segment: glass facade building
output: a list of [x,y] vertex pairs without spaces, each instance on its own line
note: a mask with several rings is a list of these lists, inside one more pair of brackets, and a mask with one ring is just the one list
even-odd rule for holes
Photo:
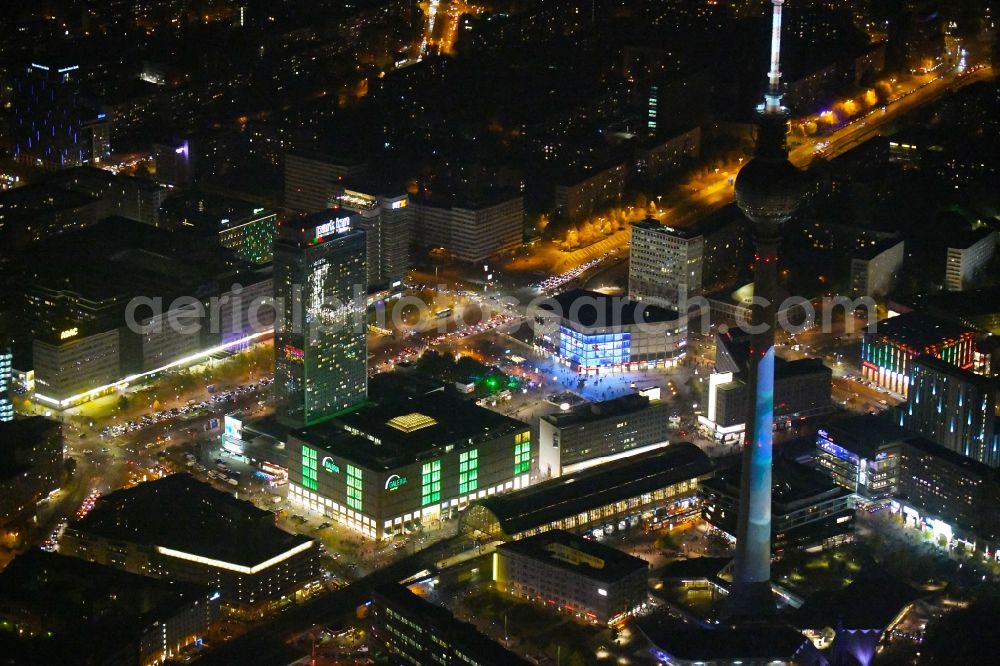
[[274,339],[275,359],[275,389],[281,421],[292,426],[310,425],[360,403],[366,398],[367,358],[365,327],[366,244],[364,231],[350,229],[348,216],[334,210],[301,218],[280,227],[274,253],[274,288],[277,316]]
[[589,335],[578,332],[567,326],[561,326],[560,331],[560,357],[574,365],[589,367],[613,366],[628,363],[630,356],[630,335],[626,333],[601,334]]

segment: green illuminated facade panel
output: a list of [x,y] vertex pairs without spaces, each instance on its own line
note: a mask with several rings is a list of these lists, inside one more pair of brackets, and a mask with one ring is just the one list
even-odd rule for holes
[[349,464],[346,467],[346,502],[349,507],[358,511],[362,511],[363,501],[363,471],[359,468]]
[[441,460],[436,460],[422,465],[422,506],[426,506],[440,501],[441,497]]
[[531,467],[531,450],[530,433],[527,432],[516,435],[515,439],[514,454],[514,475],[517,476],[529,472]]
[[301,450],[302,466],[302,486],[315,492],[317,489],[317,471],[318,467],[317,460],[317,451],[308,447],[303,446]]
[[459,493],[463,495],[478,489],[478,449],[474,449],[460,454],[459,461]]

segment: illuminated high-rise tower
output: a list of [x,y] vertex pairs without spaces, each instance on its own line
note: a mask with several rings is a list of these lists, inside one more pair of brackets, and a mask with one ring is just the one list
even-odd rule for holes
[[367,393],[366,300],[366,239],[364,231],[352,229],[350,214],[337,208],[291,220],[280,226],[274,245],[274,291],[277,314],[274,333],[275,369],[274,391],[277,402],[277,416],[284,424],[294,427],[311,425],[364,401]]
[[764,102],[758,109],[758,137],[755,157],[740,170],[735,185],[736,203],[752,223],[755,248],[754,279],[754,301],[751,312],[752,331],[748,373],[749,409],[742,465],[742,480],[733,587],[728,600],[728,614],[731,619],[742,620],[765,616],[775,609],[770,586],[772,449],[775,319],[777,282],[777,260],[782,228],[798,207],[801,197],[800,174],[789,161],[786,143],[788,112],[782,105],[780,61],[781,11],[784,0],[772,0],[773,14],[770,68]]

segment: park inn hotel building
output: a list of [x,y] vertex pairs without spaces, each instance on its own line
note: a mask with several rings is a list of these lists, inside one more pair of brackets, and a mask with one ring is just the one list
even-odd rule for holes
[[290,432],[286,441],[289,471],[289,501],[332,519],[377,540],[423,525],[428,526],[444,518],[453,518],[476,500],[528,486],[533,462],[533,448],[528,425],[469,403],[448,390],[419,395],[401,395],[400,387],[371,390],[372,401],[355,410],[310,427]]

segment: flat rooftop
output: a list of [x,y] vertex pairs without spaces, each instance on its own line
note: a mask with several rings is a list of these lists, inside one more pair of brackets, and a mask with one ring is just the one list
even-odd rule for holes
[[632,226],[640,229],[652,231],[687,240],[696,238],[702,235],[701,231],[696,227],[671,227],[663,224],[658,220],[654,218],[648,218]]
[[873,458],[878,452],[879,448],[886,445],[903,441],[913,438],[916,434],[893,423],[886,414],[865,414],[852,416],[830,423],[826,429],[831,440],[836,444],[866,458]]
[[371,401],[357,409],[340,415],[326,422],[293,431],[291,435],[306,443],[310,443],[369,467],[387,469],[416,460],[447,445],[466,445],[472,442],[488,440],[529,430],[530,426],[522,422],[478,406],[461,398],[452,389],[425,394],[406,393],[401,391],[396,394],[370,392]]
[[558,412],[540,417],[553,425],[561,428],[600,420],[617,416],[624,416],[640,412],[655,404],[662,404],[661,401],[651,401],[648,397],[635,393],[600,402],[581,404],[566,412]]
[[876,325],[876,330],[874,334],[866,333],[866,337],[883,338],[922,352],[926,347],[939,344],[947,340],[954,340],[967,333],[972,333],[969,329],[959,324],[926,314],[914,311],[879,321]]
[[574,289],[555,296],[540,303],[541,308],[560,314],[562,318],[584,327],[604,327],[673,322],[678,320],[678,312],[657,306],[633,301],[621,296],[611,296],[583,289]]
[[845,587],[837,590],[821,590],[810,595],[805,602],[791,617],[792,623],[803,629],[821,629],[825,627],[841,627],[846,630],[884,630],[904,607],[922,596],[920,592],[899,580],[886,576],[880,572],[878,576],[869,576],[858,578]]
[[68,528],[110,539],[166,548],[246,567],[253,567],[312,541],[306,537],[288,533],[275,526],[273,514],[184,474],[176,474],[114,492],[99,499],[92,510],[82,519],[70,523]]
[[933,371],[948,375],[964,383],[985,389],[995,389],[1000,388],[1000,377],[980,375],[952,364],[934,356],[928,355],[921,355],[912,362]]
[[925,294],[918,296],[913,299],[912,305],[917,308],[924,307],[933,308],[957,317],[990,315],[1000,313],[1000,286],[979,289],[956,291],[946,291],[934,294]]
[[458,620],[448,610],[429,601],[413,593],[404,586],[393,583],[386,583],[373,587],[372,592],[377,601],[391,607],[396,611],[418,618],[420,623],[428,634],[443,635],[444,639],[454,646],[475,654],[478,662],[482,664],[520,666],[528,663],[516,654],[509,651],[483,634],[473,625]]
[[505,534],[511,535],[596,508],[634,497],[684,481],[710,475],[714,468],[708,456],[692,443],[678,442],[659,449],[542,482],[517,492],[485,498],[476,502],[494,514]]
[[998,471],[987,465],[938,444],[927,438],[917,436],[905,441],[905,446],[935,458],[940,461],[962,469],[967,473],[980,479],[997,481],[1000,477]]
[[39,620],[42,627],[52,634],[21,640],[10,631],[1,632],[0,646],[10,663],[41,664],[111,663],[124,645],[137,640],[159,622],[167,620],[199,601],[206,603],[212,589],[198,585],[160,579],[129,573],[76,558],[35,550],[31,550],[15,558],[0,576],[0,606],[24,620]]
[[[787,461],[775,460],[773,467],[772,502],[775,514],[782,514],[795,509],[802,504],[850,494],[846,489],[834,483],[827,475],[807,466]],[[715,474],[714,478],[706,480],[703,484],[705,488],[732,497],[738,497],[741,484],[741,463]]]
[[778,624],[756,624],[746,627],[727,627],[712,629],[693,628],[689,626],[679,627],[673,621],[659,622],[661,613],[637,619],[637,625],[644,635],[661,650],[675,659],[691,662],[728,663],[732,660],[746,660],[755,663],[767,663],[773,661],[793,663],[801,651],[808,652],[812,646],[810,640],[790,626]]
[[550,530],[537,535],[502,544],[496,548],[501,553],[508,552],[520,554],[535,560],[543,561],[547,564],[597,581],[611,584],[638,571],[647,571],[649,566],[646,561],[600,543],[588,540],[563,530]]
[[870,243],[858,249],[853,253],[852,258],[864,260],[871,260],[886,251],[895,247],[904,242],[902,238],[897,236]]

